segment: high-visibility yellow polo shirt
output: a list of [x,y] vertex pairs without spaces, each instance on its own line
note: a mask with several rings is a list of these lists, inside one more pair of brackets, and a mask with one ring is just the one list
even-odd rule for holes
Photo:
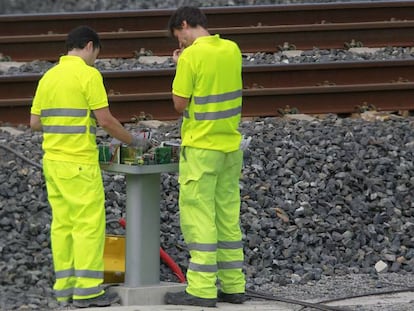
[[198,37],[191,45],[184,49],[178,60],[176,72],[172,87],[173,94],[186,98],[191,98],[185,111],[181,130],[182,146],[186,146],[226,152],[231,152],[239,149],[241,138],[238,128],[241,116],[242,98],[242,57],[239,47],[232,41],[220,38],[219,35]]
[[46,72],[39,82],[31,109],[31,113],[40,116],[42,125],[44,157],[47,159],[83,163],[98,163],[98,151],[96,143],[96,119],[91,111],[108,106],[107,96],[102,76],[97,69],[86,64],[82,58],[75,56],[62,56],[57,65]]

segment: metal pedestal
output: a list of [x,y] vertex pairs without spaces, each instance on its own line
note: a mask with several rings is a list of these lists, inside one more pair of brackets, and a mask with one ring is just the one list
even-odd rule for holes
[[162,298],[166,291],[179,291],[186,287],[184,284],[178,284],[160,283],[160,213],[159,209],[160,201],[160,177],[162,172],[174,172],[178,171],[178,164],[168,164],[136,166],[119,164],[101,164],[102,169],[106,171],[126,174],[126,193],[127,197],[126,206],[126,245],[125,282],[122,286],[110,288],[119,293],[123,305],[150,304],[163,304]]

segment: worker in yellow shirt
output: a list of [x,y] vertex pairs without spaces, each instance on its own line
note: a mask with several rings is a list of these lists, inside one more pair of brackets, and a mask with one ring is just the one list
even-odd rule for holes
[[142,145],[142,140],[128,132],[110,112],[106,92],[100,72],[93,66],[101,47],[99,36],[94,30],[86,26],[79,26],[69,33],[66,41],[67,55],[62,56],[57,64],[45,73],[39,82],[32,105],[30,123],[32,130],[43,131],[43,172],[45,177],[48,197],[52,212],[51,235],[51,244],[55,274],[54,292],[58,301],[69,303],[73,301],[74,306],[79,307],[108,306],[119,301],[119,296],[105,291],[102,286],[104,273],[103,255],[106,229],[104,191],[96,141],[97,124],[113,137],[126,144],[133,146]]
[[[195,305],[205,307],[215,307],[218,300],[233,303],[243,303],[245,299],[245,277],[242,270],[244,261],[242,238],[239,221],[240,215],[240,198],[239,179],[242,166],[241,134],[238,129],[241,117],[242,101],[242,55],[236,43],[210,34],[207,29],[207,19],[201,10],[195,7],[180,7],[172,15],[168,24],[171,35],[177,38],[180,48],[173,52],[173,60],[177,63],[176,72],[172,86],[172,97],[175,109],[184,115],[181,130],[182,141],[180,151],[179,176],[180,189],[179,198],[180,226],[191,256],[187,274],[187,286],[184,292],[166,294],[164,303],[179,305]],[[217,278],[221,286],[217,290]]]

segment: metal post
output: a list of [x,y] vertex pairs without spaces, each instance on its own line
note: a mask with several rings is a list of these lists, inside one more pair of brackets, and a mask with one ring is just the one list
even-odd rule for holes
[[125,287],[136,287],[150,285],[158,285],[160,282],[160,259],[159,255],[160,239],[160,173],[153,173],[140,175],[134,174],[126,174],[126,192],[127,196],[126,203],[126,250]]

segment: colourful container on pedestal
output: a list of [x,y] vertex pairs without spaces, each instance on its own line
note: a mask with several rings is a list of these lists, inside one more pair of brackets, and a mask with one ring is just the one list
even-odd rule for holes
[[99,145],[99,162],[107,163],[111,161],[112,154],[111,156],[111,154],[109,145],[103,144],[101,145]]
[[157,147],[155,150],[155,163],[158,164],[167,164],[171,163],[172,150],[171,147]]

